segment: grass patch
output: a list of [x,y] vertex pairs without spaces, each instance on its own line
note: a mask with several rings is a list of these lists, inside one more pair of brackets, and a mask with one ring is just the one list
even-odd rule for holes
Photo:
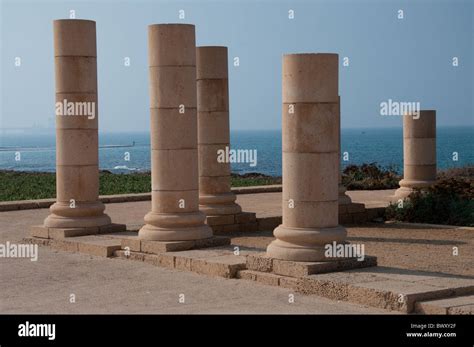
[[7,201],[22,200],[37,199],[54,198],[56,195],[56,181],[55,174],[51,173],[32,173],[8,171],[0,171],[0,201]]
[[[0,201],[9,201],[38,199],[55,198],[56,194],[56,180],[55,173],[24,172],[10,171],[0,171]],[[133,193],[146,193],[151,191],[151,177],[149,173],[114,174],[104,171],[100,173],[99,179],[100,183],[99,194],[104,195],[124,194]],[[231,178],[231,185],[235,187],[244,186],[250,186],[274,184],[280,183],[282,179],[255,173],[239,175],[233,174]]]
[[234,187],[256,186],[265,185],[273,185],[282,183],[281,177],[275,177],[257,173],[249,173],[241,175],[235,174],[231,174],[231,186]]

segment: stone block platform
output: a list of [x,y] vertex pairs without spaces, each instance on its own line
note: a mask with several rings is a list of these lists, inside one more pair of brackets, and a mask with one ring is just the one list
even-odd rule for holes
[[[249,233],[245,236],[232,235],[232,238],[218,236],[208,241],[192,245],[186,242],[156,244],[155,241],[139,241],[136,232],[126,231],[85,236],[65,237],[61,239],[34,237],[29,237],[24,241],[47,246],[62,251],[83,253],[94,256],[137,261],[146,264],[181,271],[194,272],[202,275],[250,281],[263,285],[277,286],[285,289],[296,295],[313,295],[339,301],[343,301],[403,313],[440,314],[472,314],[474,305],[474,277],[465,275],[450,275],[445,273],[404,269],[394,266],[377,266],[375,257],[366,256],[363,262],[350,262],[342,261],[331,263],[306,263],[283,261],[267,258],[264,253],[265,247],[271,239],[271,233]],[[386,230],[391,230],[392,235],[397,229],[387,225]],[[416,229],[420,233],[426,231]]]
[[50,246],[59,250],[77,252],[93,255],[111,257],[116,250],[123,250],[127,252],[139,252],[147,254],[157,254],[220,246],[230,244],[230,238],[220,236],[216,236],[205,239],[189,241],[152,241],[139,239],[137,232],[129,231],[112,232],[94,235],[76,236],[76,234],[65,236],[61,233],[58,238],[48,237],[42,233],[39,238],[37,230],[42,230],[40,228],[32,230],[32,237],[24,239],[28,242],[37,244]]
[[30,235],[33,237],[45,239],[62,239],[70,237],[74,237],[101,234],[119,232],[124,232],[126,229],[126,225],[122,224],[117,224],[114,223],[98,227],[76,228],[49,228],[42,225],[32,226],[30,230]]
[[206,216],[206,223],[212,228],[215,235],[225,235],[226,233],[239,232],[249,232],[258,231],[258,225],[256,215],[256,213],[250,212],[240,212],[242,213],[235,214],[215,216]]
[[370,256],[366,256],[363,260],[359,261],[355,258],[346,259],[324,262],[299,262],[276,259],[266,256],[266,254],[262,252],[263,253],[252,254],[247,256],[247,269],[253,271],[272,273],[276,275],[299,278],[305,276],[324,273],[344,271],[359,268],[377,266],[377,261],[376,257]]

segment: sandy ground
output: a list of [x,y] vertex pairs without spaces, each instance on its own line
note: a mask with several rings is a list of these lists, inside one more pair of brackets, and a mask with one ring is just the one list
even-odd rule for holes
[[[377,256],[379,266],[425,271],[469,277],[474,279],[474,230],[456,229],[437,229],[411,225],[383,224],[365,224],[367,225],[347,228],[349,241],[354,244],[364,244],[365,254]],[[273,239],[271,231],[250,235],[236,237],[233,242],[243,246],[265,248]],[[457,247],[458,255],[454,255],[453,247]]]
[[[60,252],[40,246],[39,260],[35,263],[28,259],[0,258],[1,291],[0,296],[0,313],[314,313],[345,314],[366,313],[387,313],[387,311],[344,302],[338,302],[323,298],[295,294],[295,303],[288,303],[290,290],[262,285],[254,282],[207,277],[191,273],[165,269],[137,262],[95,257],[79,254]],[[365,253],[378,256],[380,265],[454,274],[474,277],[474,231],[458,229],[429,229],[417,227],[411,228],[373,224],[367,226],[348,229],[351,242],[365,243]],[[41,223],[48,214],[48,209],[0,212],[0,243],[17,241],[28,235],[29,226]],[[106,210],[115,222],[131,225],[141,225],[145,213],[149,211],[150,201],[128,203],[108,204]],[[281,193],[265,193],[267,194],[239,195],[238,201],[246,211],[256,211],[259,216],[279,215]],[[241,244],[250,244],[264,247],[271,239],[271,232],[264,232],[257,235],[242,237],[236,240]],[[459,256],[452,256],[453,246],[459,247]],[[185,304],[178,302],[180,294],[184,294]],[[75,295],[75,303],[70,303],[71,295]]]

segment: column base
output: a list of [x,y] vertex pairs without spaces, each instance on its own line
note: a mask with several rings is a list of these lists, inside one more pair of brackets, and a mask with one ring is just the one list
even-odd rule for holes
[[211,216],[228,215],[241,213],[242,211],[241,207],[235,203],[236,197],[234,193],[230,192],[226,193],[211,195],[211,194],[199,196],[199,209],[207,216]]
[[145,224],[139,231],[139,238],[144,240],[165,241],[174,241],[197,240],[212,237],[212,230],[205,222],[205,216],[202,212],[198,211],[197,212],[183,213],[159,213],[149,212],[145,217]]
[[394,194],[393,198],[397,200],[406,198],[413,192],[415,188],[421,189],[425,189],[435,184],[437,182],[435,181],[418,181],[402,179],[399,183],[400,187]]
[[275,240],[267,247],[267,256],[274,258],[283,260],[302,261],[308,262],[311,261],[330,261],[334,259],[326,258],[325,251],[326,244],[330,244],[335,241],[337,243],[344,243],[347,235],[346,229],[341,226],[330,228],[293,228],[280,225],[274,231]]
[[221,205],[223,204],[209,205],[199,205],[199,210],[205,214],[207,216],[233,215],[238,214],[242,212],[241,206],[235,203],[230,203],[232,204]]
[[158,227],[151,225],[147,224],[139,230],[139,238],[144,240],[159,241],[184,241],[197,240],[209,238],[213,236],[212,230],[209,226],[205,225],[195,227],[179,228],[166,228]]
[[85,203],[79,201],[74,208],[70,207],[69,203],[57,202],[50,207],[51,214],[44,220],[44,226],[48,228],[84,228],[99,227],[111,224],[111,220],[109,216],[103,213],[105,207],[103,203],[99,202]]

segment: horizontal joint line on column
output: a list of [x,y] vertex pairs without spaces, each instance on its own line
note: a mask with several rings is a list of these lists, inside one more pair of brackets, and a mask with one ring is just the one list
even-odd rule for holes
[[339,201],[338,199],[336,200],[308,200],[310,201],[303,200],[299,200],[291,198],[287,199],[283,199],[283,201],[286,201],[293,200],[295,204],[295,208],[297,207],[297,203],[321,203],[330,202],[335,203]]
[[149,68],[160,67],[194,67],[195,69],[196,65],[149,65]]
[[229,110],[220,111],[216,110],[211,111],[207,111],[200,109],[199,108],[198,113],[210,114],[211,113],[229,113]]
[[326,151],[310,152],[304,151],[306,152],[288,151],[283,150],[282,153],[297,154],[330,154],[335,153],[339,154],[339,151],[335,150],[336,151]]
[[228,77],[223,78],[225,77],[221,78],[200,78],[196,79],[196,81],[215,80],[228,80]]
[[404,135],[403,139],[435,139],[437,138],[432,136],[428,137],[405,137]]
[[99,93],[96,91],[68,91],[70,92],[58,91],[60,92],[55,92],[55,95],[62,94],[85,94],[92,95],[96,95]]
[[200,178],[204,177],[207,178],[213,178],[228,177],[232,177],[229,175],[216,175],[212,176],[206,175],[207,176],[199,175]]
[[[56,130],[72,130],[89,131],[93,131],[97,132],[98,129],[96,128],[56,128]],[[67,116],[61,116],[64,117],[69,117]],[[72,115],[71,117],[73,117]]]
[[180,189],[181,190],[151,190],[151,192],[196,192],[200,190],[198,189],[188,189],[184,190]]
[[197,147],[192,147],[194,148],[180,148],[172,149],[174,148],[167,149],[163,149],[151,148],[152,151],[172,151],[189,150],[197,150]]
[[[178,110],[181,108],[177,107],[150,107],[150,110],[161,110],[159,109],[168,110]],[[197,111],[197,107],[187,107],[185,106],[186,109],[190,109],[192,110],[196,109]]]
[[324,104],[331,104],[336,105],[340,103],[335,101],[325,102],[287,102],[285,101],[281,103],[285,105],[299,105],[297,104],[306,105]]
[[73,164],[59,164],[56,166],[92,166],[90,167],[95,166],[99,166],[96,164],[87,164],[83,165]]
[[56,95],[61,94],[85,94],[92,95],[97,94],[97,92],[55,92]]
[[56,55],[53,57],[58,58],[63,57],[80,58],[97,58],[97,56],[81,55]]

